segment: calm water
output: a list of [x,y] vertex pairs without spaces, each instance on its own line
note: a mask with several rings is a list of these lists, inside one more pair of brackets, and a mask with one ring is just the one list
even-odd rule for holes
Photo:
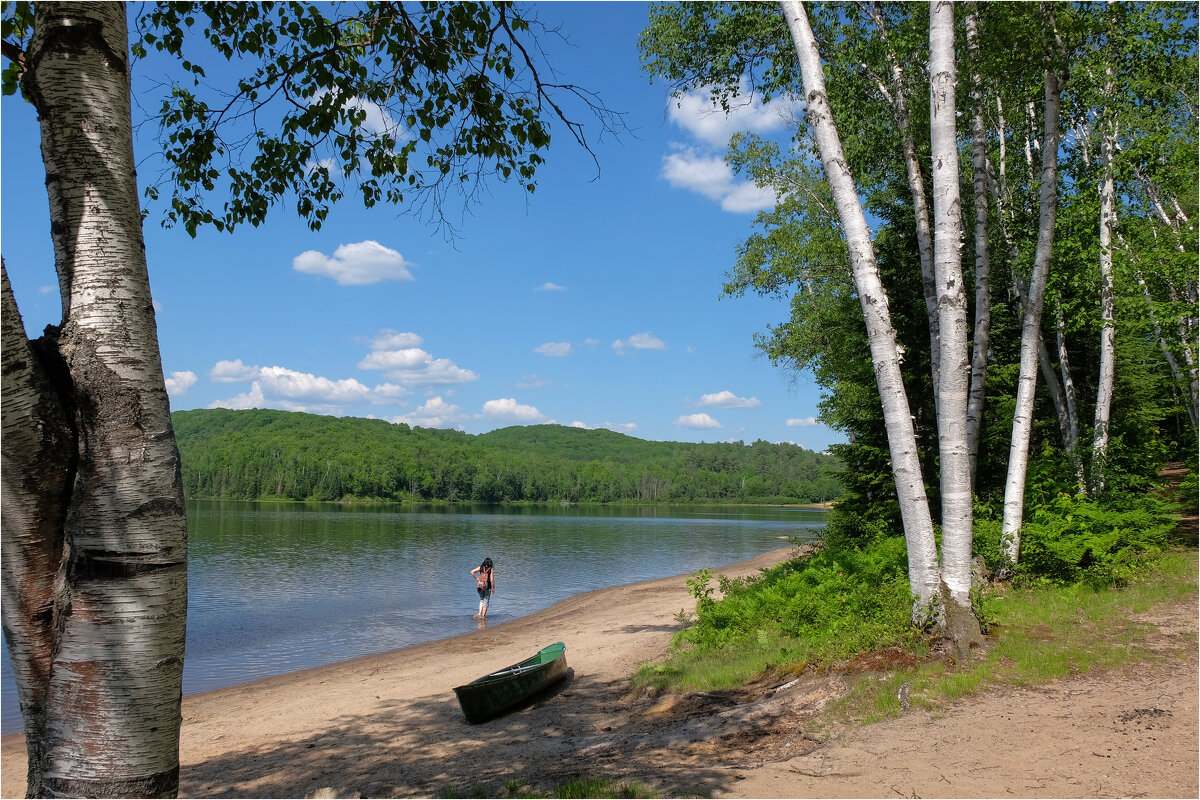
[[[824,512],[803,509],[724,507],[487,508],[414,510],[393,506],[347,509],[327,505],[238,503],[192,500],[188,505],[190,545],[188,627],[183,692],[194,693],[472,631],[478,600],[469,571],[487,555],[495,561],[497,591],[487,618],[492,625],[529,614],[580,592],[729,564],[786,545],[786,538],[814,539],[824,525]],[[3,733],[21,730],[19,707],[6,651],[4,658],[0,703]]]

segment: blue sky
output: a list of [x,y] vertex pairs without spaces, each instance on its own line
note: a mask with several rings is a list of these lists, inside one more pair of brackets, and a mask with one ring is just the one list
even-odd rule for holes
[[[590,131],[600,167],[558,127],[533,196],[499,183],[455,225],[460,235],[451,242],[427,223],[386,206],[365,211],[354,199],[341,202],[316,234],[285,207],[278,207],[263,227],[197,235],[160,227],[161,208],[152,208],[144,230],[164,363],[173,409],[263,407],[378,418],[479,433],[508,425],[546,423],[610,428],[645,439],[689,441],[790,441],[818,451],[844,437],[814,421],[820,392],[811,377],[775,367],[754,349],[752,336],[788,316],[786,300],[720,297],[723,278],[768,196],[734,179],[721,160],[734,129],[787,137],[795,108],[746,103],[732,119],[709,111],[700,97],[684,97],[681,109],[641,71],[635,42],[648,17],[646,4],[632,3],[536,3],[537,15],[550,26],[560,22],[572,46],[546,43],[559,77],[596,91],[633,131],[617,138]],[[0,243],[28,332],[35,333],[61,318],[35,116],[18,97],[2,100]],[[135,67],[135,93],[152,77],[145,64]],[[152,156],[150,143],[139,141],[139,159]]]

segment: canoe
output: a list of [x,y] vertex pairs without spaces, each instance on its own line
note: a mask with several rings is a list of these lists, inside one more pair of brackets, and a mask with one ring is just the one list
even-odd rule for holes
[[467,720],[472,723],[483,722],[499,714],[565,677],[567,673],[564,643],[559,642],[544,648],[530,658],[479,678],[465,685],[453,688]]

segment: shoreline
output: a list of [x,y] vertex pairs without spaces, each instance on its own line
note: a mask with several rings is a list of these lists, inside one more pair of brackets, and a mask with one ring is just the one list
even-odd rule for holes
[[[585,685],[603,691],[632,674],[642,663],[664,656],[678,627],[676,614],[694,604],[684,582],[689,573],[579,593],[540,611],[468,633],[183,697],[180,796],[304,796],[329,785],[370,794],[368,786],[339,783],[331,773],[344,774],[345,768],[309,772],[303,765],[322,755],[338,760],[366,731],[380,729],[378,741],[372,736],[372,748],[422,750],[435,760],[449,757],[484,728],[494,728],[537,709],[524,709],[480,726],[466,725],[451,689],[493,669],[521,660],[552,641],[567,643],[567,662],[574,672],[569,691]],[[25,768],[24,733],[0,736],[0,794],[5,797],[24,796]],[[788,558],[797,548],[782,547],[713,571],[732,577],[751,575]],[[397,776],[392,786],[421,794],[421,787]],[[370,778],[387,782],[388,768]]]

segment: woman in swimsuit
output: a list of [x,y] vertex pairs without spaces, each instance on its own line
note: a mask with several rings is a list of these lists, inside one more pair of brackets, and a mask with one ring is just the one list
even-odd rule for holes
[[479,606],[478,613],[472,618],[480,620],[485,620],[492,595],[495,591],[493,561],[489,557],[484,559],[481,565],[471,571],[472,576],[476,578],[479,598]]

